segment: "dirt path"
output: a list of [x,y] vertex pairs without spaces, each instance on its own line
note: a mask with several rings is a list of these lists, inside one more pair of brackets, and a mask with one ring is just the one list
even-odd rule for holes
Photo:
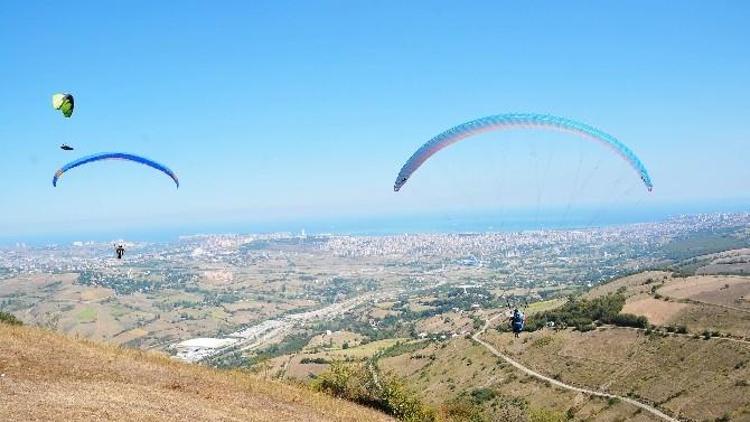
[[612,394],[573,386],[559,381],[536,372],[524,366],[520,363],[501,353],[490,344],[480,339],[480,337],[486,330],[493,321],[504,314],[499,314],[487,320],[482,328],[472,335],[472,339],[479,344],[483,346],[494,355],[504,360],[508,363],[530,376],[540,379],[561,388],[592,396],[597,396],[607,398],[615,398],[649,412],[662,419],[668,421],[677,422],[678,420],[662,412],[653,406],[625,397]]
[[[740,339],[742,338],[726,337],[717,337],[713,336],[705,340],[726,341],[750,345],[750,340]],[[604,326],[611,329],[630,330],[641,332],[645,332],[647,329],[632,327],[623,327],[611,325]],[[685,333],[676,333],[668,333],[668,336],[679,336],[679,337],[695,339],[695,334]],[[702,334],[699,338],[703,339]]]
[[696,304],[700,304],[734,311],[746,313],[750,313],[750,310],[741,308],[734,307],[727,305],[720,304],[688,298],[675,298],[664,295],[662,296],[667,297],[675,301],[680,302]]

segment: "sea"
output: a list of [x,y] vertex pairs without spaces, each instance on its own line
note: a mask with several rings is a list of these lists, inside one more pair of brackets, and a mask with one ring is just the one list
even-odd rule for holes
[[266,221],[199,222],[110,228],[101,225],[91,229],[63,230],[53,233],[13,235],[0,235],[0,246],[26,245],[31,246],[68,244],[77,241],[111,242],[119,240],[166,243],[178,240],[182,236],[205,234],[227,234],[288,233],[292,234],[321,235],[381,236],[398,234],[516,232],[536,230],[563,230],[618,226],[637,223],[649,223],[663,221],[676,216],[704,213],[727,212],[745,212],[749,210],[745,204],[694,204],[681,206],[665,206],[645,208],[627,208],[615,211],[599,212],[595,209],[567,210],[520,210],[515,212],[486,210],[478,211],[448,211],[408,214],[409,215],[319,217]]

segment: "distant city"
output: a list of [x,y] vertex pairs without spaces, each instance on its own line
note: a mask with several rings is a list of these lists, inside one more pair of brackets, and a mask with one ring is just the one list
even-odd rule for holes
[[[368,236],[324,234],[307,235],[304,229],[297,233],[286,232],[253,234],[212,234],[184,235],[171,242],[149,242],[133,239],[104,242],[79,240],[64,244],[36,246],[18,242],[13,246],[0,247],[0,274],[83,272],[117,273],[123,269],[121,263],[112,260],[114,242],[124,243],[128,250],[126,262],[131,265],[158,263],[177,269],[197,263],[223,263],[237,266],[252,265],[263,259],[265,246],[284,245],[288,248],[300,247],[308,251],[340,257],[377,257],[404,262],[450,264],[492,268],[508,274],[511,280],[521,284],[542,281],[554,283],[557,274],[561,279],[570,280],[554,269],[566,269],[578,279],[594,282],[610,277],[625,269],[636,271],[659,263],[664,257],[658,253],[664,245],[677,238],[706,230],[714,232],[727,228],[750,225],[750,213],[714,213],[673,217],[661,222],[629,224],[599,228],[534,230],[506,232],[475,232]],[[584,277],[580,272],[580,268],[589,268]]]

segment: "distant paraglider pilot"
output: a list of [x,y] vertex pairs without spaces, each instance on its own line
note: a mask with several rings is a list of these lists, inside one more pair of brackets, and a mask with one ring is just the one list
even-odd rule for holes
[[115,250],[117,257],[117,259],[122,259],[123,256],[125,251],[124,246],[121,244],[120,244],[116,246]]
[[74,150],[74,148],[66,144],[62,144],[60,147],[61,149],[66,151],[70,151]]
[[525,315],[516,308],[513,310],[513,314],[510,320],[511,327],[515,337],[519,338],[520,333],[523,331],[525,323]]

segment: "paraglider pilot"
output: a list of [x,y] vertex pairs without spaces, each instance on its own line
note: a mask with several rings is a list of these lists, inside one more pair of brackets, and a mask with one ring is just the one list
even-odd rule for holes
[[525,315],[516,308],[513,310],[513,314],[510,320],[511,327],[515,337],[519,338],[520,333],[523,331],[525,320]]
[[124,246],[121,244],[116,246],[115,250],[117,257],[117,259],[122,259],[123,256],[125,251]]

